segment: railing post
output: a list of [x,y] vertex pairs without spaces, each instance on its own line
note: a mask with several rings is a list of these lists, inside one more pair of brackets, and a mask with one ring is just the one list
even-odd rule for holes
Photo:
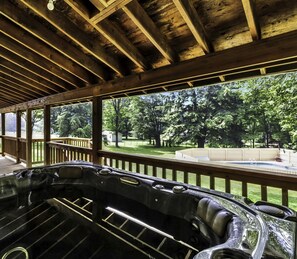
[[50,157],[50,148],[48,144],[48,141],[49,143],[51,139],[50,132],[50,105],[46,105],[45,107],[44,105],[44,164],[46,165],[50,165],[51,158]]
[[100,97],[94,97],[92,103],[93,103],[92,108],[92,143],[92,155],[93,157],[92,162],[94,163],[98,163],[102,164],[102,158],[98,156],[98,150],[102,150],[102,109],[102,98]]
[[[1,128],[2,126],[1,130],[2,131],[1,133],[3,137],[5,134],[5,130],[6,132],[5,127],[5,113],[1,113]],[[2,156],[6,155],[5,154],[5,138],[2,137]]]
[[21,136],[21,111],[17,111],[16,116],[16,163],[20,163],[21,149],[21,144],[20,140]]
[[26,118],[27,116],[26,125],[26,161],[27,167],[32,167],[32,111],[31,109],[27,109],[26,112]]

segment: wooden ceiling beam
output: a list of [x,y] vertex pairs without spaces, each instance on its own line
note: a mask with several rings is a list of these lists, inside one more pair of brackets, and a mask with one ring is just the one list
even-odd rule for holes
[[[168,85],[173,84],[179,85],[184,84],[186,88],[186,82],[191,81],[200,80],[203,85],[211,81],[219,82],[219,76],[229,74],[233,72],[243,78],[246,71],[253,70],[258,70],[264,66],[267,68],[276,64],[280,65],[291,62],[289,61],[297,58],[297,50],[296,46],[297,38],[297,32],[295,31],[244,45],[203,56],[176,64],[168,65],[168,66],[121,78],[110,81],[103,84],[86,87],[42,98],[14,106],[0,109],[0,113],[10,111],[21,110],[25,107],[41,107],[44,105],[59,104],[76,100],[82,100],[96,96],[108,96],[131,91],[139,91],[160,88],[166,89]],[[216,78],[216,80],[207,80],[212,78]]]
[[201,21],[192,3],[192,1],[186,0],[173,0],[174,3],[177,8],[182,16],[187,25],[191,31],[196,40],[204,52],[205,54],[213,51],[213,48],[210,43],[206,36],[206,33]]
[[41,23],[33,17],[29,16],[22,10],[18,8],[8,1],[0,1],[0,13],[4,16],[36,37],[58,51],[79,65],[83,67],[96,76],[106,81],[109,77],[107,73],[99,63],[94,61],[92,58],[80,51],[65,40],[52,31],[47,28]]
[[[102,4],[100,0],[88,0],[99,10],[104,10],[102,9],[106,8],[107,4]],[[100,14],[96,12],[96,14],[94,14],[90,15],[90,18],[94,18],[94,15],[98,14],[96,15]]]
[[138,27],[155,47],[159,50],[164,57],[171,63],[177,62],[179,59],[178,55],[169,44],[167,40],[157,27],[155,24],[142,7],[137,0],[135,0],[124,6],[123,10],[129,17]]
[[73,75],[86,83],[95,83],[94,76],[90,72],[76,64],[76,63],[69,59],[64,56],[56,50],[50,47],[31,35],[27,32],[3,17],[0,17],[0,32],[11,38],[37,54],[38,54],[49,61],[62,68]]
[[3,48],[3,44],[2,46],[0,42],[0,53],[5,59],[30,72],[41,78],[42,83],[44,88],[49,91],[58,93],[66,89],[70,90],[75,88],[60,79],[55,77],[50,73],[48,71],[41,68],[35,64],[28,61],[25,57],[19,56],[15,53],[17,52],[11,52],[11,49],[9,49]]
[[[9,70],[15,74],[19,74],[21,78],[27,78],[31,83],[32,81],[31,86],[45,93],[46,94],[48,94],[57,93],[49,89],[49,87],[53,87],[55,85],[49,84],[50,83],[29,70],[26,70],[22,68],[22,67],[15,63],[13,63],[5,59],[0,58],[1,62],[0,67],[4,68]],[[1,54],[1,50],[0,52]]]
[[31,86],[23,83],[18,80],[15,79],[10,77],[5,74],[2,74],[0,70],[0,80],[1,84],[5,85],[11,89],[13,89],[17,92],[23,95],[24,95],[24,97],[31,99],[35,98],[39,98],[45,94],[43,94],[33,89],[32,88]]
[[58,93],[62,89],[66,90],[70,90],[78,87],[81,83],[81,81],[72,75],[67,72],[62,70],[60,67],[53,64],[50,64],[47,60],[26,48],[5,35],[0,33],[1,37],[0,38],[0,45],[7,50],[24,59],[43,70],[45,70],[41,74],[41,76],[44,75],[44,79],[51,82],[56,85],[50,88]]
[[221,82],[225,82],[226,80],[225,76],[221,75],[220,77],[219,75],[219,78]]
[[26,98],[22,95],[15,91],[14,91],[3,84],[0,83],[0,91],[2,95],[5,95],[13,100],[15,100],[19,102],[26,101],[29,99],[27,98]]
[[31,86],[30,87],[35,89],[38,90],[44,94],[44,92],[46,92],[47,95],[55,93],[56,92],[49,91],[44,91],[44,86],[41,86],[43,85],[37,83],[31,79],[30,79],[25,76],[11,70],[1,65],[0,68],[0,72],[5,75],[15,79],[16,80],[21,82],[21,84],[27,84],[27,86]]
[[260,71],[261,75],[266,75],[267,72],[265,66],[264,68],[260,68]]
[[6,103],[10,105],[14,105],[17,104],[17,101],[8,100],[8,99],[2,96],[1,97],[1,92],[0,95],[0,99],[1,101]]
[[26,101],[26,98],[23,96],[17,95],[19,94],[14,91],[12,92],[11,93],[12,89],[6,88],[8,87],[0,83],[0,91],[1,95],[7,96],[9,98],[13,100],[20,101],[18,102],[22,101]]
[[94,6],[96,6],[98,10],[100,10],[101,11],[91,17],[90,18],[91,22],[96,24],[102,21],[107,18],[118,10],[122,8],[126,5],[132,1],[133,0],[119,0],[115,1],[109,5],[108,2],[99,0],[90,0]]
[[242,3],[247,21],[250,32],[253,40],[255,41],[261,39],[261,32],[260,25],[257,18],[255,9],[255,5],[254,0],[242,0]]
[[135,64],[143,70],[146,70],[150,68],[150,65],[135,46],[129,41],[122,31],[110,21],[104,20],[97,24],[89,19],[90,15],[89,11],[84,7],[84,1],[80,0],[65,0],[66,3],[77,13],[89,23],[103,36],[109,41],[113,44],[124,54]]
[[101,46],[99,41],[95,39],[91,39],[89,35],[82,31],[73,23],[69,19],[65,18],[65,15],[57,10],[53,12],[48,12],[46,5],[42,1],[30,0],[19,0],[24,4],[33,11],[47,21],[57,29],[59,30],[83,49],[95,57],[108,66],[117,73],[121,75],[126,75],[126,69],[119,61],[116,57],[110,54],[107,54],[106,50]]

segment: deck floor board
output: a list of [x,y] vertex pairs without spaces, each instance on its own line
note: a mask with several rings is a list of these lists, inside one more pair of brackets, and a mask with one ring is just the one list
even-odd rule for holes
[[21,169],[25,168],[25,165],[22,163],[17,163],[13,160],[9,158],[5,157],[0,157],[0,175],[1,175],[13,172],[15,170]]

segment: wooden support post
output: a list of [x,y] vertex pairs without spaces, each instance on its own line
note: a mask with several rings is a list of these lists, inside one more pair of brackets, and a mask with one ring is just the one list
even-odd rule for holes
[[21,149],[21,141],[20,143],[21,135],[21,111],[17,111],[16,114],[16,163],[20,163]]
[[93,142],[92,147],[93,163],[97,163],[102,164],[102,157],[98,157],[98,150],[102,150],[102,109],[103,111],[102,102],[102,98],[100,97],[95,97],[93,98],[93,102],[92,109],[93,107],[92,116],[92,140]]
[[31,109],[27,109],[26,112],[26,119],[27,117],[26,124],[26,161],[27,167],[32,167],[32,111]]
[[50,107],[51,109],[50,105],[46,105],[45,107],[44,105],[44,164],[46,165],[50,165],[51,158],[50,157],[50,148],[48,144],[47,143],[51,140],[50,131]]
[[[6,136],[5,135],[5,113],[1,113],[1,124],[2,130],[1,128],[2,133],[1,131],[2,136]],[[6,155],[5,154],[5,139],[2,137],[2,156]]]

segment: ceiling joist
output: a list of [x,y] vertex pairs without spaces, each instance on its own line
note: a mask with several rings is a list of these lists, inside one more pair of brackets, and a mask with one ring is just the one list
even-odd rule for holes
[[[26,82],[32,86],[30,87],[37,89],[46,94],[51,94],[56,92],[49,89],[48,88],[48,82],[43,79],[38,77],[29,71],[25,70],[22,68],[7,60],[1,59],[1,62],[0,67],[3,71],[7,71],[6,73],[11,75],[15,75],[15,78],[19,79],[24,78],[22,79],[26,78]],[[8,72],[10,69],[10,73]]]
[[171,63],[177,62],[179,59],[178,55],[169,44],[167,40],[164,36],[159,30],[155,24],[142,7],[137,0],[133,0],[122,9],[144,34],[149,40],[161,53],[167,60]]
[[61,53],[67,57],[91,72],[103,80],[109,79],[105,70],[99,64],[70,44],[65,40],[57,35],[31,16],[26,15],[26,13],[12,4],[8,1],[0,1],[0,13],[7,18],[47,44]]
[[115,1],[110,4],[108,2],[100,0],[90,0],[95,7],[96,5],[97,9],[101,12],[99,12],[91,17],[90,16],[90,21],[94,24],[98,23],[102,21],[107,18],[118,10],[122,8],[126,5],[132,1],[133,0],[119,0]]
[[10,76],[11,75],[4,74],[1,70],[0,72],[0,80],[1,84],[5,85],[10,88],[13,89],[23,95],[24,97],[29,98],[38,98],[44,95],[43,93],[35,89],[30,85],[27,84],[23,82],[19,79],[16,79]]
[[98,59],[103,63],[108,66],[117,73],[121,75],[125,75],[126,74],[124,66],[120,63],[114,55],[108,54],[96,39],[90,39],[90,35],[88,35],[82,31],[73,23],[69,20],[64,18],[58,11],[53,12],[49,12],[46,7],[42,1],[28,0],[19,0],[24,4],[33,11],[51,24],[57,29],[59,30],[86,51]]
[[[254,42],[245,45],[215,53],[210,56],[206,55],[192,60],[182,62],[178,64],[174,64],[161,68],[141,73],[141,76],[137,75],[131,75],[124,78],[120,78],[103,84],[91,87],[87,87],[39,99],[0,110],[0,112],[5,112],[14,111],[18,109],[24,109],[24,107],[41,107],[46,104],[48,105],[69,102],[67,101],[81,100],[98,96],[107,96],[114,95],[131,91],[140,91],[159,88],[167,89],[168,86],[175,85],[179,88],[185,88],[190,78],[192,81],[199,80],[202,82],[194,85],[202,85],[220,82],[219,76],[229,74],[233,71],[240,78],[254,74],[248,71],[259,71],[263,66],[268,67],[281,61],[285,61],[289,63],[291,59],[295,59],[295,64],[297,69],[297,51],[296,47],[297,36],[297,32],[293,32],[271,38],[270,40]],[[236,58],[240,56],[240,61]],[[285,46],[282,42],[286,42]]]
[[[25,0],[6,0],[0,2],[0,107],[5,108],[12,102],[16,104],[13,108],[41,106],[45,104],[59,105],[68,102],[84,101],[95,96],[100,96],[106,99],[111,96],[115,98],[140,94],[179,90],[186,88],[223,83],[250,77],[265,76],[281,72],[297,70],[297,55],[296,51],[297,33],[297,1],[267,1],[241,0],[241,2],[212,0],[207,1],[169,0],[63,0],[54,2],[54,11],[47,10],[47,1]],[[25,103],[18,107],[19,102]]]
[[192,33],[198,43],[206,55],[206,53],[211,53],[213,49],[209,41],[206,36],[206,33],[197,13],[191,1],[185,0],[173,0],[173,1]]
[[250,31],[253,41],[261,39],[261,31],[259,23],[256,15],[255,8],[254,0],[242,0],[242,3],[247,21]]
[[72,61],[64,56],[60,53],[54,49],[43,43],[22,29],[18,26],[9,21],[3,17],[0,17],[0,32],[11,38],[16,41],[20,44],[46,59],[49,62],[51,62],[65,70],[86,83],[93,83],[95,82],[92,76],[89,72]]
[[74,89],[78,83],[76,78],[75,78],[70,74],[65,71],[62,71],[61,68],[53,64],[49,64],[44,58],[29,50],[26,50],[23,46],[4,35],[0,34],[0,46],[6,49],[4,54],[4,49],[0,54],[5,55],[8,51],[12,53],[12,56],[18,56],[26,62],[31,62],[32,66],[36,66],[45,73],[47,77],[51,78],[51,75],[55,75],[56,77],[55,81],[59,82],[59,86],[55,86],[49,87],[54,91],[59,91],[59,88],[66,90]]
[[114,26],[112,22],[103,19],[100,23],[94,22],[90,19],[89,20],[90,14],[88,9],[84,7],[84,1],[80,0],[65,0],[66,3],[77,13],[88,22],[102,35],[119,49],[123,53],[134,63],[143,70],[146,70],[150,68],[150,66],[146,60],[133,44],[129,41],[123,32],[118,29],[118,27]]

